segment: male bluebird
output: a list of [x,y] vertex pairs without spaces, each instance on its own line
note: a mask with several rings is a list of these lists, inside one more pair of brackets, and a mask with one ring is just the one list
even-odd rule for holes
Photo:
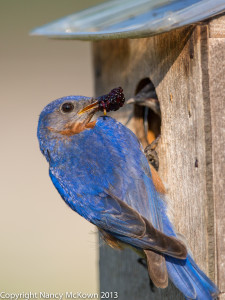
[[167,206],[165,200],[165,189],[155,169],[150,167],[139,142],[134,134],[124,126],[112,118],[107,116],[100,117],[93,121],[91,119],[97,110],[94,99],[81,96],[68,96],[54,101],[45,107],[40,116],[38,127],[38,137],[41,150],[49,163],[49,173],[53,183],[64,200],[72,209],[92,223],[96,225],[107,243],[114,248],[122,248],[126,244],[130,245],[145,257],[147,261],[150,278],[157,287],[164,288],[168,285],[168,276],[174,284],[184,295],[188,299],[215,299],[220,292],[214,284],[198,267],[184,245],[177,237],[174,228],[167,215]]

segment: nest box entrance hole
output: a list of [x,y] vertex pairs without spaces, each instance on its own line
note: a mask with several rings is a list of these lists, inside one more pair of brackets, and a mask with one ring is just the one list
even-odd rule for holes
[[142,144],[144,148],[149,144],[153,142],[160,134],[161,130],[161,118],[160,103],[158,99],[154,85],[150,79],[148,77],[141,79],[138,83],[136,87],[135,93],[134,115],[134,120],[135,132],[137,136]]

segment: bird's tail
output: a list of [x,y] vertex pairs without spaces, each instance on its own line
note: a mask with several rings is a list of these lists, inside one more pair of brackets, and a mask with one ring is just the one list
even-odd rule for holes
[[[170,279],[173,283],[184,295],[188,299],[205,300],[209,300],[216,299],[220,292],[216,285],[211,281],[197,265],[189,252],[185,260],[180,259],[169,256],[164,254],[165,258],[168,275]],[[163,231],[166,235],[171,236],[177,237],[179,240],[179,235],[175,231],[173,226],[167,214],[168,209],[167,208],[165,202],[158,201],[165,212],[165,216],[162,221],[163,225]]]
[[216,299],[220,292],[216,285],[203,273],[197,265],[192,258],[189,253],[185,260],[181,260],[171,257],[165,255],[166,262],[168,274],[171,280],[178,289],[185,295],[186,299],[209,300]]

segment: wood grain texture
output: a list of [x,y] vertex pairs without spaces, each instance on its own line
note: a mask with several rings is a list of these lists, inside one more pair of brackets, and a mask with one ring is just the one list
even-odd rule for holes
[[[96,96],[106,93],[115,87],[120,86],[124,88],[126,99],[133,96],[136,87],[141,79],[148,77],[154,84],[160,102],[162,118],[161,137],[157,150],[159,155],[160,167],[159,172],[168,189],[170,210],[173,211],[173,221],[178,231],[185,236],[195,259],[204,272],[209,275],[211,279],[215,280],[222,267],[217,267],[215,252],[216,245],[215,234],[215,216],[220,218],[216,221],[217,237],[224,228],[224,216],[221,210],[222,200],[217,200],[216,213],[215,208],[214,197],[220,197],[224,183],[224,178],[219,177],[222,166],[214,166],[216,154],[222,148],[224,141],[219,141],[211,148],[216,138],[214,134],[222,124],[216,119],[216,112],[211,114],[212,105],[211,90],[212,78],[209,77],[209,67],[217,68],[209,58],[209,50],[213,51],[209,42],[208,25],[200,25],[196,27],[187,27],[154,37],[141,39],[100,41],[93,44]],[[100,286],[102,291],[118,291],[121,300],[126,299],[162,299],[185,299],[170,282],[168,288],[163,290],[157,289],[154,293],[150,290],[147,273],[137,262],[137,255],[128,250],[122,251],[116,251],[104,245],[100,249]],[[127,106],[112,115],[125,124],[132,111],[132,106]],[[220,99],[221,110],[220,115],[220,120],[224,114],[224,102]],[[220,192],[214,186],[213,175],[219,182]],[[224,249],[220,238],[220,247],[217,242],[217,254]],[[127,125],[135,132],[132,120]],[[218,131],[220,135],[224,132],[224,123],[223,128]],[[210,125],[214,122],[214,128]]]
[[225,211],[224,207],[225,195],[225,38],[209,38],[209,79],[210,87],[211,109],[212,139],[212,149],[213,171],[213,192],[215,204],[215,214],[216,226],[215,230],[216,234],[216,242],[217,270],[217,282],[223,292],[220,299],[225,299]]
[[223,16],[219,16],[215,18],[211,21],[209,23],[209,37],[212,38],[225,38],[225,14],[221,15]]

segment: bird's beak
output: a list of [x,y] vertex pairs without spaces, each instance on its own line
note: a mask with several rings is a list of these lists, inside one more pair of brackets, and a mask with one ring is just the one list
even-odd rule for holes
[[126,103],[127,104],[134,104],[135,103],[135,99],[133,98],[131,98],[127,100]]
[[86,106],[78,112],[79,115],[91,110],[93,110],[97,111],[99,106],[99,105],[98,101],[95,101],[95,102]]

